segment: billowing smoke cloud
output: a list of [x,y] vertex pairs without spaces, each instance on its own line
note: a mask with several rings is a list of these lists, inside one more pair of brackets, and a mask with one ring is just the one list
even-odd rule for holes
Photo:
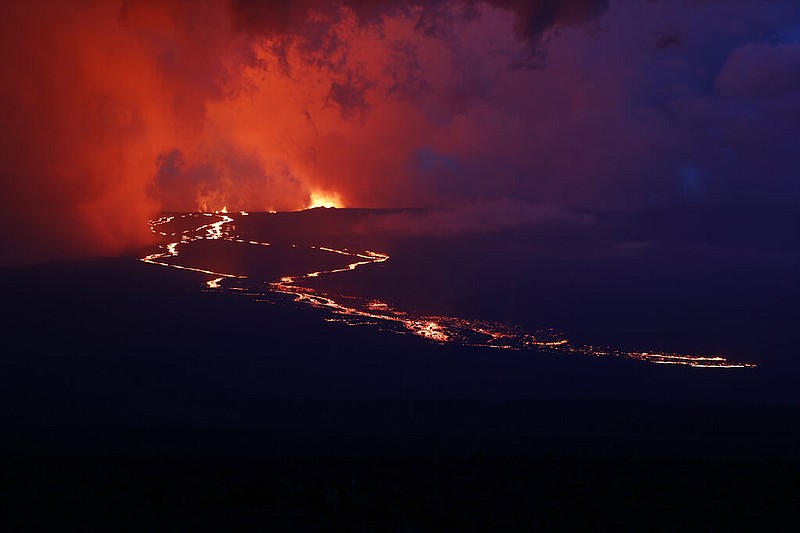
[[284,210],[305,208],[318,196],[334,196],[350,206],[502,206],[505,198],[518,198],[507,220],[528,220],[517,212],[520,205],[617,209],[688,202],[797,204],[800,198],[796,175],[800,96],[797,78],[800,9],[795,2],[610,2],[606,0],[426,0],[258,1],[254,0],[90,1],[10,2],[0,18],[2,48],[0,150],[3,234],[2,263],[116,253],[148,243],[145,220],[153,211],[209,209]]
[[0,178],[2,182],[2,264],[53,258],[111,254],[149,242],[146,221],[160,203],[149,194],[161,155],[182,143],[194,143],[205,127],[205,108],[207,101],[224,98],[247,59],[238,57],[248,48],[218,24],[228,15],[223,5],[210,5],[202,11],[191,10],[190,4],[150,2],[31,2],[4,3],[0,33],[2,53],[0,151]]

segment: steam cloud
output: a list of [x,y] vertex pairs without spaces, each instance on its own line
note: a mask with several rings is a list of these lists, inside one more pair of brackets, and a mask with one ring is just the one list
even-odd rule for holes
[[0,162],[3,264],[67,257],[114,254],[149,243],[145,220],[158,209],[289,210],[308,206],[312,193],[335,193],[347,206],[402,206],[503,205],[504,198],[559,207],[626,208],[684,202],[798,203],[800,195],[795,175],[799,157],[791,141],[800,134],[800,86],[797,82],[799,9],[794,2],[710,2],[697,7],[677,1],[630,3],[586,0],[384,1],[373,0],[313,1],[93,1],[5,3],[0,23],[2,45]]

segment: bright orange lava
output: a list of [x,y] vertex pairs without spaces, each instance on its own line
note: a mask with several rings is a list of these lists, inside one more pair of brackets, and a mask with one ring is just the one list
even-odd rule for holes
[[344,206],[338,194],[333,192],[312,191],[310,197],[308,208],[309,209],[321,207],[328,208],[343,208]]
[[[223,240],[246,246],[271,246],[269,242],[245,240],[235,233],[234,217],[247,215],[219,213],[192,213],[180,215],[180,219],[198,218],[198,226],[181,232],[163,230],[176,221],[176,216],[166,216],[150,221],[151,230],[159,236],[180,238],[162,247],[162,251],[148,255],[140,260],[151,264],[206,273],[214,277],[205,282],[206,288],[214,290],[227,289],[243,292],[261,300],[273,293],[288,295],[296,302],[331,311],[335,316],[325,320],[350,325],[381,325],[381,329],[402,333],[410,333],[435,342],[514,350],[530,349],[555,353],[602,357],[610,356],[645,361],[658,364],[679,365],[702,368],[754,368],[756,364],[733,362],[719,355],[707,356],[645,351],[633,351],[616,348],[573,344],[561,333],[549,329],[530,331],[500,323],[454,317],[415,315],[393,308],[389,303],[339,295],[325,294],[302,284],[304,280],[352,271],[364,266],[389,261],[389,254],[367,250],[359,252],[322,246],[311,247],[321,251],[351,257],[353,261],[343,268],[315,271],[299,275],[284,276],[266,285],[266,294],[261,285],[245,282],[245,276],[180,265],[175,259],[179,256],[179,247],[200,240]],[[207,217],[219,219],[207,223]]]

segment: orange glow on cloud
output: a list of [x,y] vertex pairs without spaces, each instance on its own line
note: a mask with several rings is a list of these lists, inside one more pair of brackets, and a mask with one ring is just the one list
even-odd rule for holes
[[[513,110],[494,117],[468,95],[491,79],[530,77],[530,73],[512,71],[496,54],[525,47],[531,36],[518,34],[516,3],[444,4],[417,2],[300,2],[287,8],[235,0],[201,2],[130,0],[125,2],[72,0],[63,2],[11,1],[0,24],[2,112],[0,167],[3,189],[0,222],[16,228],[5,240],[0,264],[63,257],[114,254],[152,242],[145,221],[157,210],[248,211],[298,210],[311,206],[398,206],[439,204],[454,175],[447,154],[482,151],[484,125],[513,116]],[[570,22],[583,11],[570,9],[540,11],[527,7],[534,15],[555,13]],[[563,6],[593,3],[562,1]]]
[[[690,202],[791,206],[797,200],[796,69],[800,45],[785,36],[796,34],[788,0],[769,4],[753,1],[703,7],[684,2],[610,2],[606,0],[307,0],[273,2],[266,0],[27,0],[8,0],[0,20],[0,224],[13,230],[2,235],[0,264],[123,253],[151,242],[146,222],[157,211],[293,211],[313,206],[320,191],[351,207],[458,207],[513,201],[571,209],[637,209]],[[774,28],[775,43],[764,43],[764,28]]]

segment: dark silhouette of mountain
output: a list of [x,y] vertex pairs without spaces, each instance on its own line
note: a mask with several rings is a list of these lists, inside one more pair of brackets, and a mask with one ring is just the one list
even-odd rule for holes
[[[786,516],[797,490],[800,408],[794,352],[797,295],[796,252],[791,237],[772,237],[771,246],[728,245],[713,236],[669,242],[667,222],[639,223],[643,215],[593,215],[590,222],[563,221],[542,226],[448,235],[368,234],[362,224],[385,213],[371,210],[316,210],[300,213],[249,215],[244,229],[287,243],[305,231],[308,245],[351,236],[380,245],[393,256],[386,264],[314,282],[328,290],[373,293],[409,307],[564,326],[573,335],[680,347],[761,346],[758,369],[721,371],[666,367],[638,362],[436,344],[414,336],[326,321],[331,314],[275,297],[269,304],[231,292],[206,290],[207,275],[144,264],[133,257],[4,269],[0,278],[6,309],[2,325],[2,523],[6,530],[142,528],[156,523],[169,528],[214,529],[226,524],[246,529],[457,530],[578,529],[598,524],[623,530],[770,526]],[[297,251],[277,244],[265,255],[251,258],[250,270],[276,261],[290,266]],[[295,262],[303,270],[320,258],[312,253]],[[635,238],[658,245],[625,245]],[[198,259],[212,249],[196,249]]]

